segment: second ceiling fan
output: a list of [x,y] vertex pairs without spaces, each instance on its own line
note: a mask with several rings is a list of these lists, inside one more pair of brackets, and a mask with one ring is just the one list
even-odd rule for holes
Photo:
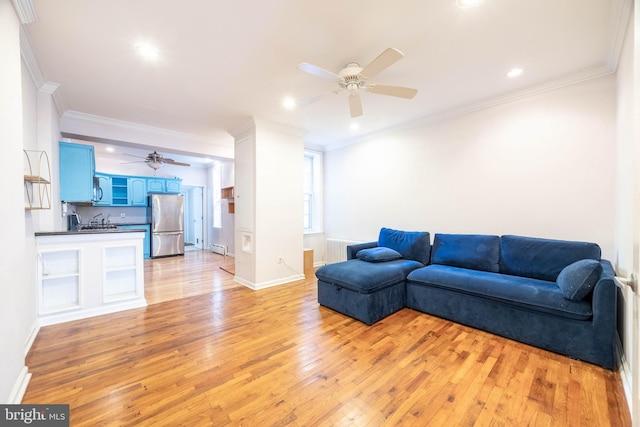
[[[145,159],[137,162],[144,162],[150,167],[155,170],[156,170],[163,166],[163,164],[168,164],[180,166],[190,166],[190,164],[176,161],[172,159],[164,157],[164,156],[156,151],[151,152],[146,157],[125,153],[123,153],[127,155]],[[136,162],[127,162],[130,163],[138,163]]]
[[[338,88],[330,93],[348,92],[348,99],[351,118],[359,117],[363,114],[361,98],[359,94],[360,88],[371,93],[411,99],[416,95],[418,90],[406,87],[372,84],[368,81],[405,56],[398,49],[388,48],[362,69],[358,63],[353,62],[349,63],[340,71],[336,74],[309,63],[304,63],[297,65],[300,70],[316,76],[334,81],[338,84]],[[305,106],[315,102],[327,94],[296,102],[298,106]]]

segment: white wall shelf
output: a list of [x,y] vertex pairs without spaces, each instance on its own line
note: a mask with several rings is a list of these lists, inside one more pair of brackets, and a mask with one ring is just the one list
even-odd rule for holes
[[24,172],[25,200],[25,209],[30,210],[51,209],[51,170],[48,156],[45,151],[23,150],[25,156],[23,168]]

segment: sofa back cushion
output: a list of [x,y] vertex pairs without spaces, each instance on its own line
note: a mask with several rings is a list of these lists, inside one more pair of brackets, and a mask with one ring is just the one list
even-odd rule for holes
[[413,232],[390,229],[391,228],[381,228],[378,240],[378,246],[389,248],[394,250],[400,253],[404,259],[414,260],[425,264],[429,263],[431,249],[430,242],[430,236],[429,232]]
[[499,272],[500,236],[488,235],[454,234],[435,234],[431,260],[432,264],[446,265],[483,271],[494,272]]
[[600,261],[601,253],[600,247],[594,243],[547,239],[509,235],[501,236],[500,269],[501,273],[550,281],[556,281],[559,274],[565,267],[579,260],[590,259]]

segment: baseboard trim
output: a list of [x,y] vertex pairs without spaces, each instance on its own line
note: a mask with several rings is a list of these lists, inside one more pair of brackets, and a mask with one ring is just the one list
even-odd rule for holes
[[25,351],[24,353],[25,357],[27,356],[30,351],[33,344],[39,332],[40,328],[39,324],[36,321],[32,327],[27,338],[25,342]]
[[93,317],[117,312],[126,310],[146,307],[147,305],[146,299],[142,298],[135,298],[137,299],[102,306],[84,310],[73,311],[55,314],[41,316],[39,319],[40,326],[45,326]]
[[633,382],[632,373],[624,352],[624,350],[619,336],[616,332],[616,348],[618,356],[618,360],[619,372],[622,383],[623,389],[629,410],[632,415],[633,413],[632,386]]
[[28,372],[28,367],[24,366],[21,371],[15,383],[8,400],[8,404],[19,404],[21,403],[31,378],[32,374]]
[[234,281],[243,285],[253,290],[259,290],[267,288],[281,285],[305,279],[305,275],[295,274],[297,275],[290,276],[286,278],[280,279],[259,283],[253,283],[238,277],[239,276],[234,276]]

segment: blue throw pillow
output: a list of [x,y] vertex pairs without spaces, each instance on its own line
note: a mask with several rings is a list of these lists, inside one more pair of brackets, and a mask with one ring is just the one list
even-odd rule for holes
[[356,257],[361,260],[369,262],[381,262],[394,260],[402,258],[402,255],[398,252],[392,249],[384,247],[375,247],[373,248],[363,249],[357,252]]
[[431,249],[430,240],[430,234],[427,232],[414,232],[398,230],[383,227],[380,231],[378,241],[378,246],[392,249],[400,253],[404,259],[414,260],[426,265],[429,263]]
[[590,293],[597,282],[602,272],[602,266],[599,261],[588,259],[584,259],[575,262],[565,267],[558,276],[556,282],[565,298],[574,301],[581,301]]

